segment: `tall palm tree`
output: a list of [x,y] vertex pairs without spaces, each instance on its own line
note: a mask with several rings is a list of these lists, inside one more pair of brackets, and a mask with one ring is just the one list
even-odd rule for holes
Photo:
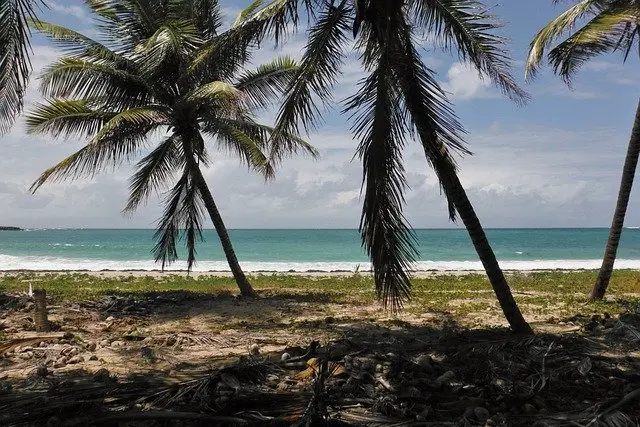
[[[539,31],[531,43],[526,68],[527,75],[534,75],[545,54],[545,49],[568,32],[573,33],[548,52],[547,58],[556,73],[569,85],[580,66],[590,59],[598,55],[615,51],[621,51],[625,62],[634,47],[638,51],[640,36],[640,3],[636,0],[581,0],[556,18]],[[640,100],[639,102],[624,165],[616,206],[602,263],[597,280],[591,292],[591,300],[600,300],[604,298],[612,273],[640,152]],[[588,19],[584,25],[575,30],[576,24],[584,19]]]
[[449,215],[452,220],[459,214],[468,231],[507,319],[513,330],[519,333],[532,333],[531,329],[522,316],[474,210],[458,178],[454,153],[467,153],[462,136],[464,132],[433,72],[424,63],[418,51],[418,36],[426,34],[433,36],[445,50],[456,52],[462,60],[470,63],[484,76],[490,79],[507,95],[519,103],[527,97],[509,73],[510,60],[504,49],[504,40],[492,33],[498,24],[477,0],[273,0],[261,9],[245,14],[244,25],[249,25],[255,20],[270,21],[261,31],[280,41],[292,25],[297,26],[305,12],[310,24],[308,42],[296,78],[290,82],[275,128],[271,158],[276,163],[288,147],[287,134],[315,128],[321,117],[319,103],[331,103],[332,88],[339,79],[341,67],[353,39],[367,77],[360,82],[358,92],[347,100],[345,110],[353,120],[353,132],[360,142],[357,152],[363,163],[364,202],[360,225],[363,245],[372,262],[377,293],[396,310],[410,294],[410,267],[416,256],[414,236],[403,215],[405,180],[402,152],[409,139],[416,139],[422,147],[427,161],[434,169],[449,203]]
[[[275,171],[267,159],[270,137],[274,129],[254,121],[254,111],[269,106],[295,75],[297,64],[287,57],[279,58],[254,70],[242,70],[258,47],[254,32],[247,29],[220,32],[222,18],[217,0],[87,0],[95,16],[102,43],[65,28],[41,21],[33,25],[66,51],[66,56],[45,69],[41,77],[40,91],[50,100],[35,107],[27,116],[28,132],[46,133],[56,137],[78,136],[90,139],[83,148],[43,173],[33,185],[33,192],[47,181],[93,175],[106,167],[130,160],[151,145],[152,149],[136,164],[136,171],[130,181],[130,195],[125,211],[133,211],[153,193],[172,183],[156,233],[155,258],[163,267],[177,259],[176,244],[183,230],[188,253],[187,264],[191,270],[196,258],[196,242],[201,238],[204,210],[208,213],[217,232],[233,275],[243,296],[254,293],[238,262],[226,228],[201,169],[212,164],[210,148],[215,147],[237,156],[250,168],[270,179]],[[288,132],[284,137],[288,145],[285,151],[290,154],[300,150],[315,156],[315,150],[303,140]],[[199,60],[206,50],[207,60]]]

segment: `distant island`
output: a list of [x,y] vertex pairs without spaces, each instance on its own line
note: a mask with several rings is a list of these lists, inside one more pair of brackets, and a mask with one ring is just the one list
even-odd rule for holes
[[23,231],[23,229],[18,227],[8,226],[0,226],[0,231]]

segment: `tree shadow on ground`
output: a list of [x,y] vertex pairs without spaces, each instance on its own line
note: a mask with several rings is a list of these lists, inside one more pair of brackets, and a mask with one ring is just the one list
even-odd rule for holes
[[282,291],[273,294],[261,292],[257,298],[238,297],[227,291],[222,291],[214,294],[185,291],[162,291],[160,292],[111,292],[106,296],[92,300],[83,301],[79,303],[80,307],[98,311],[105,317],[111,316],[120,317],[132,315],[153,316],[163,320],[173,320],[183,318],[187,316],[196,316],[204,314],[214,316],[238,316],[256,319],[262,319],[266,317],[280,314],[284,311],[288,314],[294,314],[303,313],[316,305],[335,303],[339,300],[337,296],[326,292],[305,291],[301,293]]
[[639,360],[628,356],[630,351],[638,348],[638,343],[617,335],[578,333],[560,335],[550,334],[522,337],[503,329],[463,329],[446,312],[434,324],[417,326],[399,322],[337,322],[331,325],[340,337],[317,347],[291,349],[288,358],[282,358],[280,353],[240,357],[216,369],[201,365],[202,374],[191,380],[175,384],[160,371],[114,379],[108,373],[66,372],[14,382],[12,391],[0,393],[0,424],[10,426],[52,425],[79,426],[103,425],[118,426],[182,426],[211,425],[292,426],[301,419],[315,425],[357,425],[563,426],[592,425],[636,426],[640,415],[637,391],[640,387]]

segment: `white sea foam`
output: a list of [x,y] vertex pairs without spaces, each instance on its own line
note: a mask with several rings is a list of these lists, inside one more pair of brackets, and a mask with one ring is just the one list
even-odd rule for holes
[[[106,260],[74,259],[41,256],[13,256],[0,254],[0,270],[28,270],[51,271],[78,270],[98,271],[103,270],[132,270],[151,271],[160,269],[160,265],[152,261],[128,261]],[[334,271],[365,271],[370,269],[369,263],[356,262],[254,262],[240,262],[244,270],[248,272],[257,272],[261,271],[276,272],[298,271],[302,272],[313,271],[329,272]],[[600,268],[601,260],[593,259],[589,260],[505,260],[500,263],[504,270],[516,270],[520,271],[539,270],[551,270],[562,269],[569,270],[586,269],[591,270]],[[413,264],[416,271],[476,271],[484,269],[480,261],[420,261]],[[194,271],[230,271],[226,261],[200,261],[194,266]],[[616,269],[640,269],[640,260],[618,259],[615,264]],[[165,269],[171,271],[186,270],[186,263],[178,262]]]

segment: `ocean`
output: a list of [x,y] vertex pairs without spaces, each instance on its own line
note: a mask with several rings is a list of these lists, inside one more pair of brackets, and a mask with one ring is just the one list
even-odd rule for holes
[[[116,229],[36,229],[23,231],[0,231],[0,270],[159,270],[161,265],[154,263],[152,252],[154,230]],[[272,229],[238,229],[229,231],[237,254],[245,271],[339,271],[370,270],[370,265],[361,247],[358,231],[347,229],[280,230]],[[560,269],[598,269],[609,229],[584,229],[488,229],[487,234],[503,269],[510,270]],[[415,229],[420,254],[415,270],[481,270],[481,266],[465,229]],[[215,231],[204,230],[205,241],[198,245],[198,260],[194,271],[229,271]],[[624,229],[615,268],[640,268],[640,229]],[[178,261],[166,270],[185,270],[185,261]]]

